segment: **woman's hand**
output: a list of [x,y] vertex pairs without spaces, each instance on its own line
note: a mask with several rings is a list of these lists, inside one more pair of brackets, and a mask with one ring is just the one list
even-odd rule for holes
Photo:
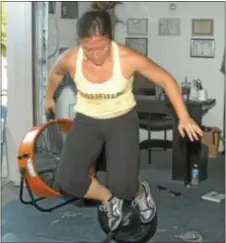
[[54,113],[55,111],[55,102],[53,98],[47,98],[45,102],[45,110],[47,113],[52,110]]
[[180,119],[179,122],[178,129],[183,138],[184,137],[186,133],[190,140],[190,141],[199,140],[201,139],[199,138],[203,136],[203,132],[193,119],[189,116],[187,116],[185,117]]

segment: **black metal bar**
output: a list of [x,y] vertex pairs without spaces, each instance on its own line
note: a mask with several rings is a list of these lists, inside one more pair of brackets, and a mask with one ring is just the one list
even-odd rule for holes
[[225,156],[225,91],[224,94],[224,102],[223,117],[223,151],[221,152],[223,156],[224,154]]
[[113,238],[115,234],[115,232],[109,232],[107,236],[102,243],[110,243]]
[[[25,180],[23,176],[21,176],[20,189],[19,198],[21,202],[21,203],[26,205],[34,203],[32,201],[32,200],[28,201],[25,201],[24,198],[24,183],[26,186],[25,181]],[[33,200],[36,202],[46,199],[41,197]]]
[[[48,200],[48,198],[46,198],[40,197],[35,199],[35,198],[27,180],[26,177],[22,176],[21,175],[20,189],[19,198],[22,204],[28,205],[32,205],[33,206],[38,210],[41,212],[51,212],[56,209],[67,205],[75,201],[79,200],[79,199],[74,197],[70,198],[62,203],[60,203],[48,208],[45,208],[37,204],[37,202],[44,200]],[[29,201],[25,201],[24,198],[24,185],[26,185],[26,186],[30,200]],[[51,200],[50,198],[49,200]]]

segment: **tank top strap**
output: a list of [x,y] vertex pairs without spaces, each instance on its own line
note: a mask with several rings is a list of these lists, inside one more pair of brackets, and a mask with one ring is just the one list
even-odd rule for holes
[[114,63],[113,67],[114,67],[113,73],[115,73],[112,75],[117,75],[115,76],[121,75],[121,67],[120,63],[119,50],[118,45],[113,41],[112,40],[113,55],[113,59]]
[[82,72],[82,67],[83,55],[83,51],[82,47],[79,47],[79,48],[76,60],[75,63],[76,61],[76,69],[75,76],[75,80],[79,80],[81,76]]

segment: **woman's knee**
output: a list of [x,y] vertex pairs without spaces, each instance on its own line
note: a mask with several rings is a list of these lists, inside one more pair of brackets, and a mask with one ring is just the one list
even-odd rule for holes
[[115,196],[125,200],[130,200],[134,198],[139,190],[139,183],[138,178],[132,178],[128,175],[120,179],[118,178],[114,178],[114,180],[109,181],[108,186],[109,189],[112,193]]
[[80,198],[84,197],[84,196],[87,192],[89,188],[91,183],[91,179],[88,170],[84,169],[85,170],[80,170],[76,172],[77,171],[69,171],[66,173],[61,170],[59,170],[59,172],[56,178],[56,182],[59,187],[67,194]]

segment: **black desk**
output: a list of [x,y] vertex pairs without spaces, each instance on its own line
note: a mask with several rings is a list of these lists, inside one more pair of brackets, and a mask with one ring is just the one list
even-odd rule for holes
[[[199,164],[200,159],[201,147],[201,141],[190,142],[188,139],[183,139],[180,134],[178,130],[178,118],[169,100],[161,100],[155,97],[151,96],[139,95],[134,95],[137,103],[137,112],[168,114],[172,116],[174,120],[173,131],[173,140],[172,163],[172,179],[175,180],[184,181],[185,184],[189,183],[191,178],[191,169],[194,164]],[[203,125],[202,124],[202,117],[215,105],[216,99],[209,99],[205,101],[192,100],[186,101],[187,108],[191,117],[196,121],[199,126]]]

